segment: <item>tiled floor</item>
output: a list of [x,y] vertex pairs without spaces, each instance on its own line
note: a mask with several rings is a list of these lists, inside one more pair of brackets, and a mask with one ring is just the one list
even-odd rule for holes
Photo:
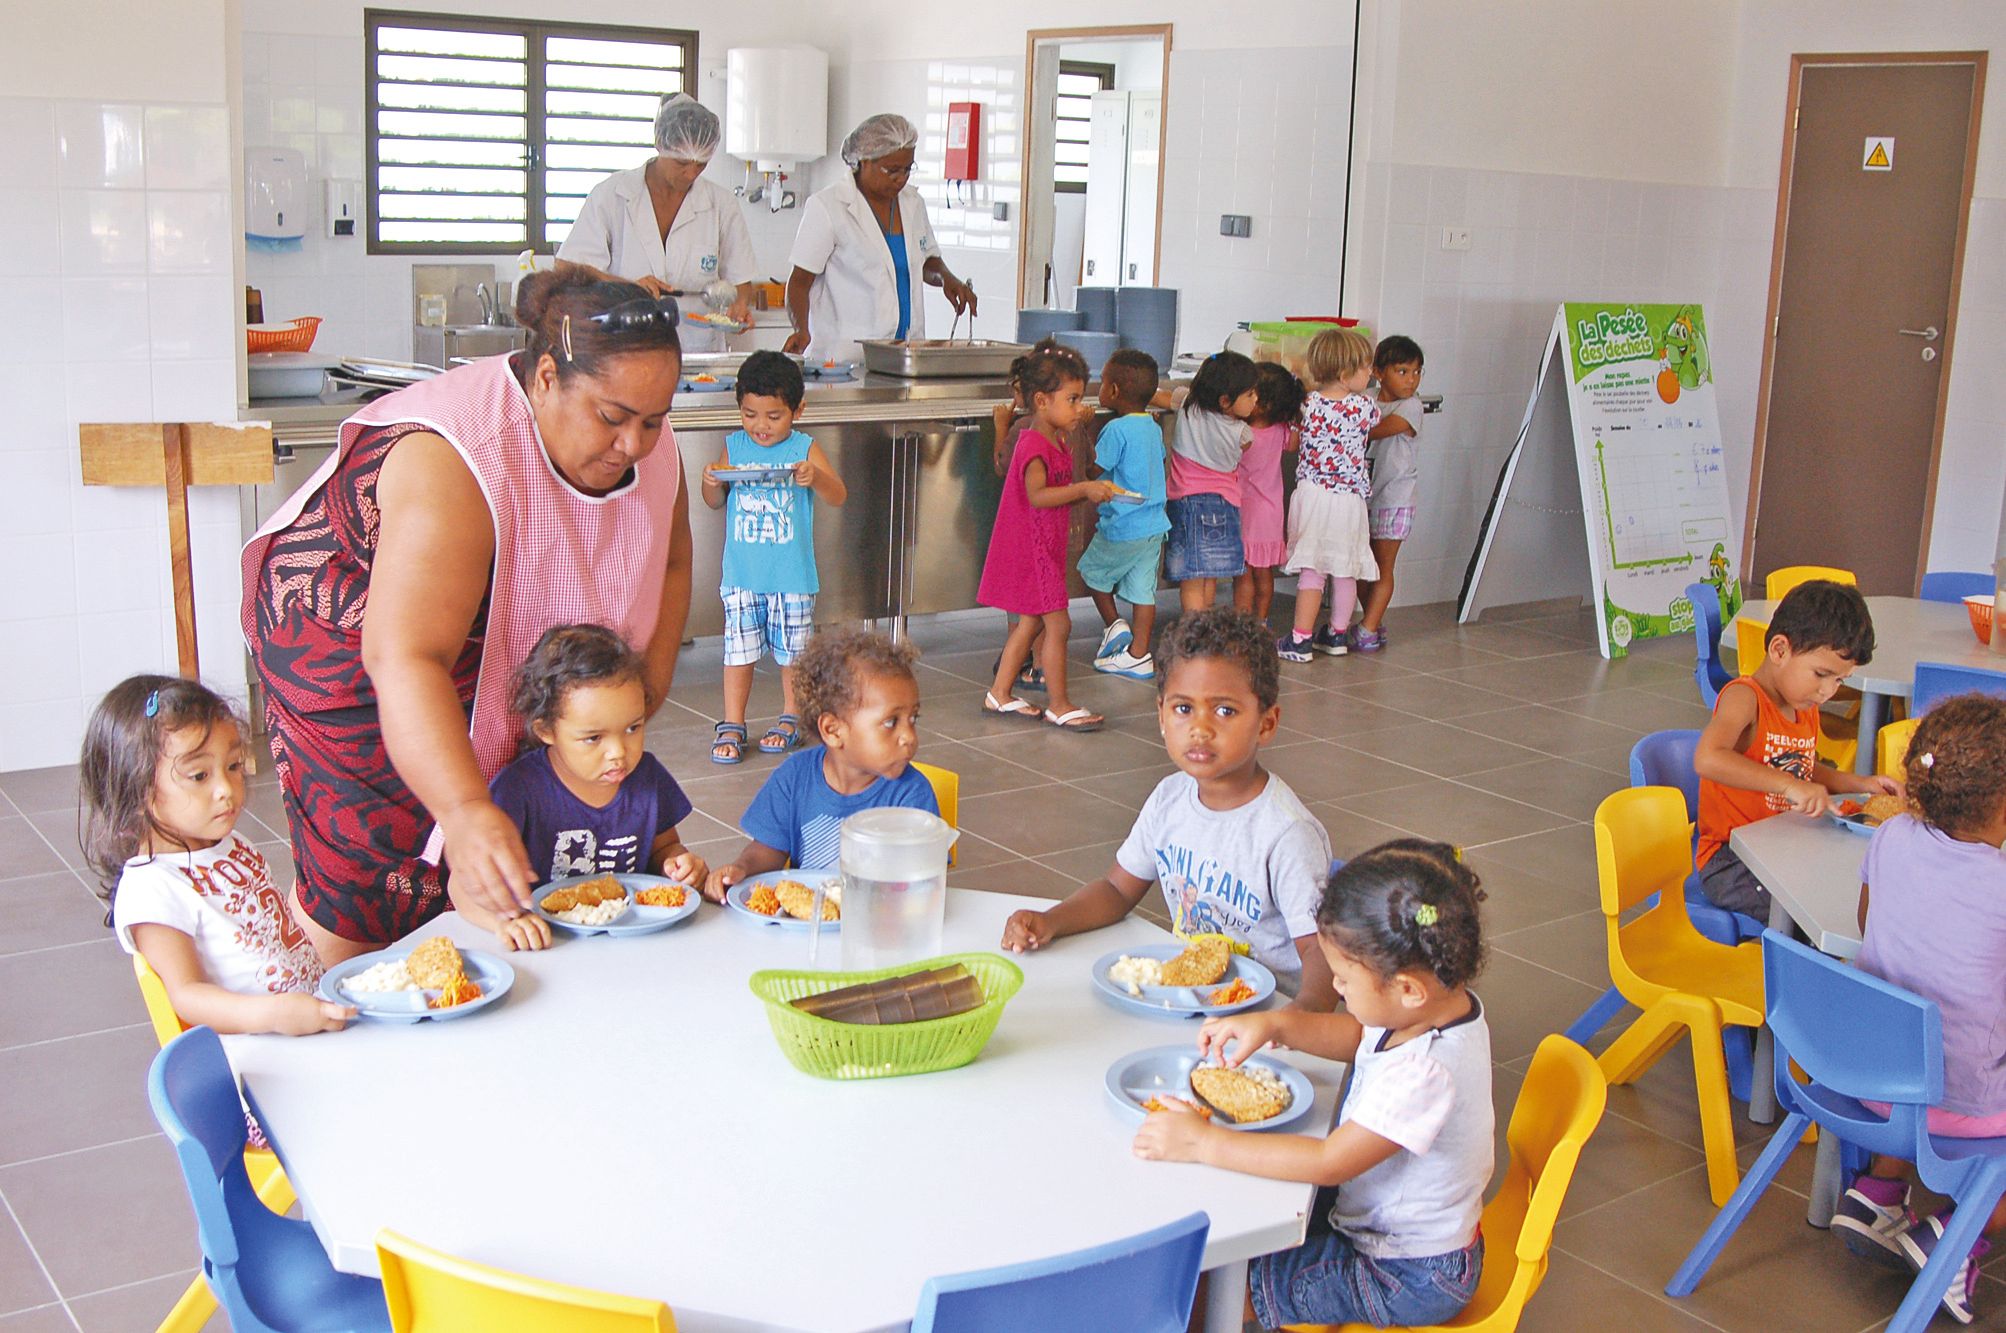
[[[1479,984],[1493,1023],[1500,1130],[1537,1041],[1569,1023],[1607,984],[1587,820],[1600,797],[1625,782],[1627,749],[1644,730],[1700,724],[1686,641],[1639,645],[1626,662],[1602,662],[1585,612],[1549,608],[1459,629],[1442,606],[1395,612],[1386,653],[1285,667],[1282,733],[1266,760],[1322,817],[1341,856],[1405,832],[1461,842],[1486,884],[1492,960]],[[0,1332],[152,1329],[193,1271],[195,1231],[172,1161],[146,1110],[142,1075],[155,1045],[130,974],[78,869],[73,769],[3,774],[0,781],[0,1152]],[[1550,1272],[1523,1327],[1542,1330],[1872,1330],[1899,1302],[1907,1277],[1849,1260],[1836,1240],[1802,1221],[1810,1153],[1802,1151],[1696,1295],[1669,1303],[1660,1288],[1709,1217],[1689,1063],[1680,1047],[1637,1085],[1611,1090],[1608,1114],[1573,1183]],[[1090,673],[1090,611],[1075,642],[1075,700],[1110,715],[1106,733],[1079,737],[983,715],[978,706],[1001,631],[991,616],[915,624],[923,659],[923,758],[962,774],[960,886],[1057,896],[1106,869],[1135,809],[1169,766],[1156,732],[1150,687]],[[719,690],[715,644],[686,653],[677,691],[649,738],[698,805],[686,838],[712,858],[736,851],[735,820],[773,762],[754,756],[739,770],[713,769],[706,756]],[[283,867],[279,804],[268,772],[254,790],[248,827]],[[2006,1284],[1989,1275],[1980,1293],[1980,1326],[2006,1330]],[[1764,1131],[1738,1120],[1745,1165]],[[769,678],[754,706],[775,706]]]

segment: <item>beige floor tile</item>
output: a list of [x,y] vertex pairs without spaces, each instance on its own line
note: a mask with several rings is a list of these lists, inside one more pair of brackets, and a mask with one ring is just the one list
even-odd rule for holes
[[1587,824],[1570,826],[1498,841],[1482,846],[1483,859],[1525,871],[1562,886],[1582,886],[1584,892],[1594,895],[1597,882],[1592,829]]
[[128,958],[105,930],[100,940],[0,958],[0,1048],[121,1027],[145,1021],[145,1013]]
[[1036,861],[1020,858],[962,870],[958,868],[952,873],[952,883],[958,888],[1015,894],[1057,900],[1065,896],[1078,886],[1062,873]]
[[103,921],[105,908],[78,874],[65,868],[49,873],[35,873],[0,881],[0,956],[53,946],[100,941],[108,935]]
[[1627,785],[1627,775],[1620,777],[1604,769],[1563,759],[1544,759],[1465,776],[1456,781],[1465,785],[1544,809],[1576,822],[1590,822],[1600,802],[1612,792]]
[[[62,1305],[53,1303],[16,1313],[0,1315],[0,1333],[76,1333],[76,1327]],[[212,1333],[206,1329],[203,1333]]]
[[1604,919],[1599,910],[1590,910],[1492,937],[1489,944],[1496,950],[1557,971],[1596,988],[1606,988],[1610,980]]
[[81,843],[82,834],[77,810],[46,811],[23,817],[54,851],[62,865],[88,874]]
[[1516,744],[1547,754],[1572,757],[1581,752],[1622,746],[1626,753],[1638,733],[1636,728],[1614,725],[1554,708],[1535,705],[1520,705],[1510,708],[1456,718],[1453,726]]
[[[1909,1274],[1852,1260],[1837,1237],[1804,1225],[1802,1197],[1772,1188],[1762,1198],[1693,1294],[1676,1303],[1681,1310],[1727,1329],[1857,1330],[1893,1312],[1906,1288]],[[1625,1282],[1652,1292],[1661,1290],[1714,1215],[1699,1167],[1563,1221],[1555,1233],[1561,1249],[1592,1258],[1596,1265]]]
[[1122,806],[1127,811],[1138,812],[1144,803],[1165,778],[1177,772],[1175,767],[1166,762],[1157,766],[1118,772],[1103,773],[1077,779],[1071,785]]
[[0,773],[0,790],[21,813],[30,814],[49,811],[74,809],[79,805],[78,770],[74,764],[53,767]]
[[189,1270],[200,1259],[191,1209],[171,1148],[157,1136],[0,1168],[0,1189],[53,1278],[59,1293],[81,1294]]
[[955,772],[959,778],[959,790],[962,798],[1046,784],[1050,780],[1042,773],[975,746],[934,738],[924,738],[917,758],[923,762]]
[[1264,766],[1288,784],[1303,801],[1313,803],[1329,802],[1348,803],[1350,798],[1380,793],[1418,790],[1437,780],[1427,774],[1389,760],[1325,742],[1315,741],[1267,750],[1263,755]]
[[1417,720],[1401,727],[1362,735],[1345,735],[1342,740],[1345,747],[1388,759],[1439,777],[1454,777],[1533,760],[1538,755],[1524,747],[1467,732],[1439,722]]
[[1634,728],[1638,734],[1664,729],[1703,727],[1712,714],[1698,702],[1697,692],[1684,701],[1639,689],[1617,689],[1573,699],[1555,701],[1552,707],[1613,724]]
[[1348,691],[1314,691],[1302,694],[1284,696],[1281,703],[1281,725],[1324,740],[1343,741],[1370,734],[1384,734],[1410,727],[1418,720],[1414,714],[1362,698]]
[[1335,859],[1347,860],[1373,847],[1394,839],[1414,836],[1410,831],[1354,813],[1334,803],[1317,803],[1309,807],[1326,829]]
[[1045,787],[971,798],[961,802],[961,826],[1022,855],[1033,856],[1105,840],[1110,834],[1125,833],[1132,820],[1132,812],[1073,787],[1057,784]]
[[9,1130],[0,1140],[0,1165],[153,1134],[156,1129],[145,1091],[146,1073],[158,1047],[150,1026],[138,1026],[0,1050],[0,1120]]
[[971,748],[1007,760],[1040,775],[1043,780],[1066,781],[1091,774],[1161,768],[1167,758],[1161,737],[1141,736],[1114,729],[1084,734],[1063,731],[1055,726],[1026,724],[1005,732],[971,739],[965,742]]
[[1493,943],[1506,934],[1594,909],[1595,900],[1592,885],[1586,894],[1548,881],[1486,858],[1486,848],[1466,851],[1466,862],[1479,876],[1486,896],[1482,907],[1486,938]]
[[1036,859],[1062,875],[1075,889],[1104,876],[1113,864],[1122,839],[1114,839],[1077,848],[1040,855]]
[[57,1300],[57,1294],[46,1278],[27,1240],[11,1218],[0,1213],[0,1311],[26,1310]]
[[[1609,1110],[1697,1150],[1703,1149],[1690,1045],[1683,1036],[1651,1068],[1631,1083],[1609,1088]],[[1744,1106],[1736,1102],[1731,1127],[1737,1146],[1767,1140],[1774,1128],[1750,1122]],[[1608,1036],[1598,1036],[1590,1045],[1599,1053],[1625,1024],[1618,1021],[1607,1030]],[[1635,1018],[1634,1010],[1624,1015],[1624,1019]]]
[[1601,994],[1602,990],[1495,950],[1472,987],[1485,1001],[1487,1022],[1491,1030],[1493,1059],[1506,1063],[1531,1054],[1545,1036],[1560,1031]]
[[[83,1333],[147,1333],[155,1328],[196,1274],[191,1268],[187,1273],[174,1274],[104,1292],[72,1298],[68,1302]],[[206,1322],[201,1333],[229,1333],[229,1318],[219,1311]]]
[[960,873],[1021,859],[1021,853],[972,832],[964,827],[956,844],[956,863],[951,873],[958,884]]
[[[66,863],[35,825],[25,816],[0,817],[0,864],[5,866],[9,876],[40,874],[63,869]],[[75,842],[74,818],[69,820],[69,842]]]
[[[1507,705],[1510,697],[1462,681],[1434,675],[1411,675],[1399,678],[1333,685],[1334,692],[1426,718],[1444,720],[1471,714],[1492,711]],[[1480,671],[1486,668],[1465,668],[1466,671]]]
[[1569,817],[1447,780],[1436,779],[1390,790],[1343,797],[1333,802],[1346,810],[1412,830],[1416,835],[1465,847],[1569,824]]
[[1583,1259],[1564,1252],[1554,1252],[1546,1278],[1528,1306],[1519,1328],[1524,1333],[1571,1333],[1591,1329],[1620,1329],[1624,1333],[1698,1333],[1715,1327],[1687,1313],[1657,1291],[1645,1291],[1610,1276]]
[[1552,656],[1523,659],[1490,666],[1463,667],[1441,671],[1440,677],[1529,702],[1542,702],[1576,697],[1609,689],[1658,685],[1686,678],[1690,687],[1690,673],[1670,664],[1637,658],[1603,660],[1599,655],[1564,652]]

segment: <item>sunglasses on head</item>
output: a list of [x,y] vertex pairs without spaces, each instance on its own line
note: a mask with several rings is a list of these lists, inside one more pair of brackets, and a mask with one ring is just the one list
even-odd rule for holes
[[[612,331],[629,331],[661,325],[674,330],[680,323],[679,305],[672,296],[639,298],[585,318]],[[575,360],[572,345],[571,328],[572,316],[565,315],[561,325],[561,342],[566,361]]]

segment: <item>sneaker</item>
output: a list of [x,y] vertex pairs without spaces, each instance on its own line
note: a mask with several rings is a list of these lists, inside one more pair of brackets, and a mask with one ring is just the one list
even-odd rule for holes
[[1347,637],[1348,644],[1352,651],[1362,653],[1373,653],[1381,650],[1385,642],[1383,633],[1366,630],[1361,624],[1352,628]]
[[1849,1251],[1854,1255],[1892,1266],[1901,1266],[1907,1263],[1907,1254],[1899,1238],[1916,1224],[1917,1219],[1907,1208],[1908,1192],[1904,1187],[1900,1200],[1889,1206],[1880,1205],[1858,1187],[1846,1190],[1831,1221],[1831,1228],[1840,1233]]
[[1281,660],[1290,662],[1305,663],[1312,660],[1312,636],[1291,633],[1281,637],[1277,644],[1277,653]]
[[1095,670],[1105,673],[1138,680],[1153,680],[1156,673],[1151,655],[1135,656],[1125,651],[1119,651],[1110,655],[1096,659],[1094,663]]
[[1131,627],[1125,619],[1117,618],[1105,630],[1095,655],[1096,663],[1101,659],[1122,653],[1132,644],[1133,636]]
[[1327,624],[1310,638],[1310,646],[1317,652],[1332,656],[1345,656],[1348,651],[1346,637]]
[[[1980,1239],[1960,1264],[1956,1274],[1941,1299],[1942,1307],[1960,1323],[1971,1324],[1974,1318],[1972,1299],[1979,1274],[1978,1261],[1990,1250],[1990,1242]],[[1942,1214],[1925,1219],[1899,1236],[1897,1240],[1911,1269],[1920,1274],[1944,1233]]]

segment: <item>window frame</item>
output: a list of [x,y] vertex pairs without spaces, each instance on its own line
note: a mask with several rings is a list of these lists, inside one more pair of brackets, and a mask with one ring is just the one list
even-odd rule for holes
[[[699,43],[698,30],[524,19],[369,7],[363,11],[365,154],[365,253],[369,255],[440,255],[517,254],[528,248],[539,254],[554,254],[558,247],[546,241],[547,197],[541,180],[547,158],[546,121],[547,45],[550,38],[649,42],[682,46],[685,60],[680,70],[684,92],[691,93],[697,78]],[[376,62],[378,29],[387,26],[518,36],[525,38],[525,192],[525,236],[522,244],[467,241],[383,241],[379,233],[380,162],[379,133],[380,106]]]
[[[1112,63],[1061,59],[1058,74],[1062,78],[1068,75],[1099,78],[1102,91],[1114,90],[1116,67]],[[1056,93],[1054,99],[1053,138],[1056,174],[1056,151],[1058,143],[1071,141],[1061,139],[1059,132],[1061,122],[1072,122],[1078,118],[1061,116],[1058,110],[1059,97]],[[1058,194],[1076,193],[1085,194],[1087,187],[1086,183],[1054,180],[1054,192]],[[1085,123],[1089,126],[1089,141],[1091,122],[1090,116]]]

